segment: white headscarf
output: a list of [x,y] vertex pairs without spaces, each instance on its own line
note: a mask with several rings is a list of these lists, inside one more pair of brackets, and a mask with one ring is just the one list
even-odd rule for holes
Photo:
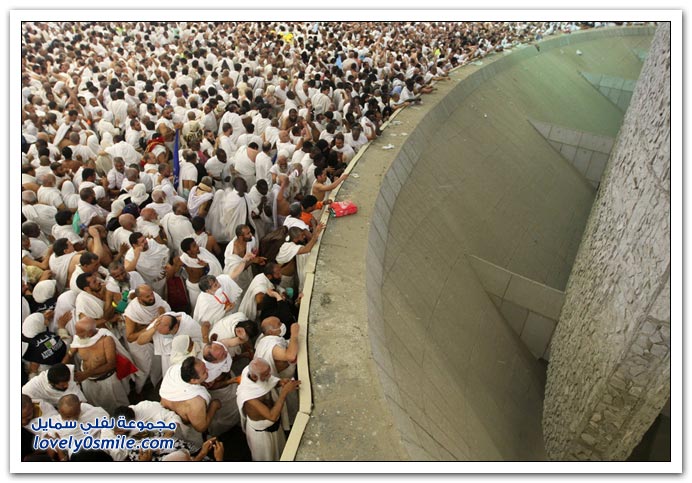
[[50,299],[55,295],[56,289],[56,280],[45,280],[36,284],[32,292],[33,297],[36,302],[42,303]]
[[[44,315],[41,313],[33,313],[26,318],[22,324],[22,335],[30,339],[35,337],[46,330]],[[29,345],[27,342],[22,341],[22,356],[25,353]]]
[[148,195],[146,190],[146,186],[142,183],[137,183],[134,187],[132,191],[131,198],[132,202],[138,205],[145,201],[147,199]]
[[32,338],[46,330],[44,315],[43,313],[33,313],[26,318],[22,325],[22,333],[25,337]]
[[171,348],[170,360],[172,364],[182,363],[187,357],[192,356],[196,357],[199,352],[199,345],[194,341],[192,351],[187,351],[190,343],[190,337],[187,335],[178,335],[173,338]]
[[123,200],[117,199],[111,204],[111,212],[114,217],[119,217],[122,212],[125,206],[125,204]]

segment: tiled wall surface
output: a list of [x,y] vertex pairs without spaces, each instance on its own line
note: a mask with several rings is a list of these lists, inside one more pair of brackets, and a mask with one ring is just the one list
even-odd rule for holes
[[548,347],[557,323],[564,299],[564,293],[555,289],[536,282],[469,254],[468,258],[470,263],[490,298],[508,323],[533,355],[534,357],[549,360],[549,352]]
[[582,76],[587,80],[602,94],[606,97],[622,111],[626,112],[629,106],[636,83],[636,80],[626,79],[619,77],[602,74],[586,72],[581,72]]
[[599,184],[615,140],[611,137],[568,128],[535,120],[528,120],[553,147],[558,152],[577,169],[580,174],[596,188]]

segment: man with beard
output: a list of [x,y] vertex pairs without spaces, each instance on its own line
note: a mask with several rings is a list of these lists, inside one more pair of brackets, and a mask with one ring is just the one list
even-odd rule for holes
[[224,273],[229,274],[242,290],[245,291],[249,285],[252,279],[252,272],[249,268],[253,263],[262,265],[267,261],[262,257],[255,258],[255,255],[258,251],[258,241],[248,225],[242,224],[235,228],[235,236],[227,246],[224,254],[225,260],[224,269]]
[[105,225],[108,211],[103,208],[96,203],[96,195],[94,189],[90,187],[87,187],[80,190],[80,199],[78,203],[78,213],[80,217],[80,223],[85,226],[96,225]]
[[226,316],[237,312],[238,303],[242,294],[242,290],[238,286],[228,275],[220,275],[216,277],[212,275],[206,275],[200,278],[199,285],[200,292],[194,314],[194,318],[202,325],[202,333],[205,340],[208,338],[208,334],[213,324]]
[[204,248],[200,247],[192,237],[183,240],[180,245],[181,253],[180,259],[185,270],[188,276],[186,282],[192,310],[194,311],[196,305],[197,299],[200,294],[200,289],[198,285],[200,278],[207,274],[214,275],[220,275],[222,272],[222,268],[217,258],[210,252]]
[[288,160],[289,156],[288,151],[282,149],[277,152],[277,156],[276,163],[270,168],[270,172],[272,179],[272,185],[276,185],[279,181],[278,177],[281,175],[286,175],[287,177],[289,173]]
[[136,232],[131,235],[129,240],[131,247],[125,255],[125,269],[128,271],[136,271],[141,274],[145,281],[149,285],[160,295],[164,293],[167,276],[171,276],[176,272],[179,267],[179,261],[174,265],[168,265],[169,253],[169,249],[165,246],[160,244],[154,240],[148,240],[142,233]]
[[34,400],[39,399],[43,400],[56,407],[61,397],[67,394],[73,394],[77,396],[80,401],[86,402],[86,398],[74,378],[74,366],[61,363],[52,366],[46,371],[41,372],[35,377],[28,381],[22,388],[22,393],[28,396]]
[[99,275],[92,273],[82,273],[76,278],[76,283],[80,291],[76,298],[75,305],[75,313],[78,318],[88,317],[94,319],[96,324],[101,327],[105,326],[107,322],[115,322],[119,317],[114,312],[112,305],[112,293],[106,290],[105,285]]
[[147,284],[138,286],[134,291],[135,298],[129,303],[124,313],[126,327],[125,332],[128,347],[136,365],[140,369],[135,375],[135,391],[139,394],[149,378],[155,387],[162,377],[160,359],[154,356],[154,348],[152,344],[141,345],[137,343],[138,337],[157,317],[170,310],[169,304],[156,293]]
[[304,230],[298,227],[293,227],[288,230],[288,240],[282,244],[276,257],[277,263],[282,264],[282,285],[286,288],[294,285],[295,280],[293,276],[297,275],[298,288],[302,291],[303,284],[305,280],[305,268],[308,257],[311,251],[325,227],[321,222],[315,229],[315,231],[311,236],[309,230]]
[[131,300],[134,296],[135,290],[140,286],[146,284],[141,275],[135,271],[129,272],[126,271],[122,261],[115,261],[108,266],[109,274],[106,280],[106,289],[112,293],[113,302],[117,313],[123,313]]
[[128,404],[127,392],[116,371],[117,355],[124,357],[129,355],[109,330],[105,329],[97,329],[95,320],[89,317],[83,317],[75,324],[76,336],[63,362],[68,362],[76,353],[81,361],[81,370],[74,374],[75,381],[81,382],[84,393],[91,404],[102,407],[111,414],[119,406]]
[[243,371],[237,391],[237,402],[241,417],[241,424],[247,436],[247,441],[251,451],[253,461],[275,461],[279,459],[285,443],[285,435],[283,427],[288,424],[285,408],[285,400],[290,393],[297,390],[300,384],[297,380],[280,379],[271,375],[271,368],[268,362],[260,358],[255,358]]

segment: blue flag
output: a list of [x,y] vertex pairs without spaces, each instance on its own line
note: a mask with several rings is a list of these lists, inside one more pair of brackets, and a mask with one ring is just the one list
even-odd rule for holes
[[179,130],[177,129],[176,131],[173,154],[173,163],[174,185],[177,190],[179,183],[179,174],[180,170],[179,153]]
[[339,55],[336,60],[335,64],[340,70],[342,67],[342,63],[341,56]]
[[315,24],[313,26],[313,32],[316,33],[317,33],[318,29],[319,22],[315,22]]

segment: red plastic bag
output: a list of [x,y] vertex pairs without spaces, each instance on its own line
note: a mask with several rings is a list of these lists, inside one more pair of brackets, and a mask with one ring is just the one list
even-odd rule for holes
[[351,201],[344,201],[340,202],[333,202],[330,206],[332,216],[340,217],[357,213],[357,206]]
[[138,371],[138,368],[127,358],[116,352],[116,370],[117,378],[120,380]]

